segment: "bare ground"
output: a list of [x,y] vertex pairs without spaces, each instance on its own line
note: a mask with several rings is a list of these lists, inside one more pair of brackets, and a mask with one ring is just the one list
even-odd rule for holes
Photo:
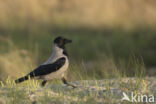
[[[155,102],[149,104],[156,104],[156,78],[154,77],[149,77],[147,78],[140,78],[142,79],[136,78],[122,78],[114,79],[94,80],[85,80],[72,82],[75,86],[76,84],[77,88],[73,88],[69,86],[67,86],[63,84],[49,84],[45,87],[44,88],[38,87],[15,87],[0,87],[0,104],[76,104],[85,104],[134,104],[127,101],[121,101],[124,92],[129,96],[130,96],[132,92],[136,94],[145,95],[151,95],[155,96]],[[142,104],[142,102],[138,103],[136,104]],[[147,104],[144,101],[143,104]]]

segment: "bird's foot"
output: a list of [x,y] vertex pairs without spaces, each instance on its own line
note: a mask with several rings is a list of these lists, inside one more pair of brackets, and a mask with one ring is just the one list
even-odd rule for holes
[[72,84],[69,84],[68,82],[67,86],[70,86],[74,89],[78,87]]

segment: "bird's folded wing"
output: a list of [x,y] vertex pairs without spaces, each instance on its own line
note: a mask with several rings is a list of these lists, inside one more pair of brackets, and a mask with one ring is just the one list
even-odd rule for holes
[[60,58],[53,63],[51,64],[42,65],[37,68],[33,71],[28,74],[29,76],[30,74],[30,77],[40,76],[49,74],[58,70],[65,64],[66,59],[63,57],[61,58]]

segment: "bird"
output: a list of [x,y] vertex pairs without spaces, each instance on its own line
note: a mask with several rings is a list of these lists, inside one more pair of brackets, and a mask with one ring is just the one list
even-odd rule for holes
[[59,36],[55,38],[53,42],[53,50],[52,54],[48,60],[42,64],[40,65],[32,71],[26,75],[16,80],[15,81],[16,84],[20,83],[29,79],[29,78],[32,79],[34,78],[43,80],[41,84],[41,86],[45,86],[47,82],[47,81],[55,79],[61,79],[63,83],[69,86],[72,86],[73,88],[77,87],[69,83],[68,82],[65,77],[65,72],[67,71],[69,64],[69,57],[67,52],[66,49],[65,45],[68,43],[72,43],[72,40],[64,38],[65,37]]

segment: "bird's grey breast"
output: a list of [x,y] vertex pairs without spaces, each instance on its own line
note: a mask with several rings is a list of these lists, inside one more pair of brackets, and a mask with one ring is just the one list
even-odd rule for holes
[[48,74],[49,75],[42,76],[42,79],[49,80],[51,80],[57,78],[61,78],[65,75],[64,74],[68,68],[69,64],[68,58],[66,57],[64,58],[66,59],[64,65],[61,66],[63,67],[59,67],[61,68],[56,71]]
[[[49,80],[56,78],[61,78],[61,76],[64,76],[64,73],[67,69],[69,65],[68,57],[65,55],[63,53],[64,50],[61,48],[60,48],[56,45],[54,45],[53,49],[54,49],[52,54],[50,58],[44,63],[41,65],[52,64],[56,62],[56,60],[57,60],[61,58],[65,58],[65,62],[57,71],[49,73],[48,75],[43,76],[44,79]],[[52,68],[51,70],[53,70]]]

